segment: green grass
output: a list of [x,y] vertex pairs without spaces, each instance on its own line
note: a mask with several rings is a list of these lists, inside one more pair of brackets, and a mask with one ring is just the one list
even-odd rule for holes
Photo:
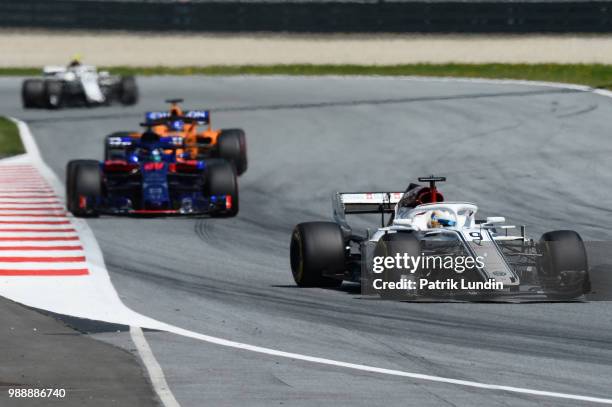
[[[243,66],[177,67],[134,67],[118,66],[102,68],[118,74],[148,75],[270,75],[274,74],[295,75],[381,75],[390,76],[405,75],[428,76],[463,77],[495,78],[533,80],[572,83],[588,85],[593,87],[612,88],[612,65],[592,64],[411,64],[409,65],[379,66],[369,65],[273,65],[265,66],[247,65]],[[0,68],[0,75],[37,75],[41,70],[37,68]]]
[[4,117],[0,117],[0,157],[4,157],[24,153],[24,148],[21,142],[17,126],[11,121]]

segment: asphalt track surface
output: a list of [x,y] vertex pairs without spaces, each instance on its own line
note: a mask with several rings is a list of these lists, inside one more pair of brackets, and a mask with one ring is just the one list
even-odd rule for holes
[[[131,406],[155,406],[155,396],[141,369],[141,363],[135,355],[80,334],[59,321],[0,297],[0,321],[2,328],[2,349],[0,372],[0,406],[43,407],[53,406],[72,407]],[[31,398],[10,398],[9,389],[29,389],[65,389],[66,397]]]
[[[153,77],[140,79],[142,101],[137,107],[24,112],[18,105],[20,78],[0,79],[0,111],[27,120],[47,163],[63,179],[65,163],[72,158],[101,158],[103,136],[113,131],[134,129],[144,110],[164,109],[163,98],[184,97],[188,107],[212,108],[214,127],[243,127],[247,133],[251,166],[240,180],[240,215],[234,219],[138,219],[105,217],[89,221],[104,254],[111,278],[123,301],[137,312],[194,331],[260,346],[386,368],[489,383],[601,397],[611,397],[612,357],[612,316],[610,302],[517,304],[458,303],[397,303],[361,297],[357,287],[346,285],[337,290],[295,288],[289,271],[288,250],[290,232],[296,222],[330,218],[330,194],[337,190],[401,190],[415,177],[432,173],[449,177],[442,189],[448,199],[475,201],[486,215],[505,215],[512,223],[525,224],[534,237],[547,230],[573,228],[590,240],[609,241],[611,125],[612,99],[590,93],[533,86],[384,78],[256,78]],[[580,405],[576,402],[478,389],[358,372],[231,349],[159,332],[147,332],[147,338],[181,406],[320,406],[395,406],[486,406]],[[591,265],[599,270],[610,266],[605,251],[600,250]],[[104,337],[121,345],[126,337]]]

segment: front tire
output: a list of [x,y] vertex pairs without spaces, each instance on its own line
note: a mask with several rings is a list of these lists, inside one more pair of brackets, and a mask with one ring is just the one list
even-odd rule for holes
[[290,246],[290,253],[291,267],[294,280],[299,287],[339,287],[342,283],[342,279],[330,278],[323,274],[330,274],[339,275],[343,274],[346,268],[345,247],[345,242],[340,226],[332,222],[309,222],[297,224],[293,231]]
[[[416,258],[421,255],[421,248],[420,243],[413,232],[399,232],[395,233],[386,233],[379,239],[374,250],[373,259],[378,257],[382,258],[389,257],[395,258],[397,254],[401,256],[407,255],[411,257]],[[390,268],[384,267],[384,271],[375,277],[374,273],[371,274],[371,278],[381,278],[385,282],[397,282],[404,278],[418,283],[423,270],[414,270],[412,273],[404,269],[398,269],[394,267]],[[383,290],[376,290],[382,299],[399,300],[413,300],[417,298],[419,294],[419,290],[381,289]],[[366,283],[371,283],[371,280]]]
[[98,215],[97,206],[97,202],[101,195],[101,175],[98,162],[94,160],[72,160],[67,164],[66,185],[66,194],[67,208],[75,217],[93,217]]
[[135,78],[132,76],[125,76],[120,78],[120,102],[124,105],[135,105],[138,101],[138,89]]
[[205,178],[204,193],[209,197],[216,196],[214,197],[222,196],[226,197],[226,208],[221,210],[216,210],[211,213],[211,216],[220,217],[232,217],[237,216],[239,209],[238,183],[234,167],[229,162],[216,162],[210,164],[205,173]]
[[577,232],[569,230],[561,230],[544,233],[539,242],[542,256],[539,262],[538,273],[541,284],[547,297],[554,300],[568,300],[575,299],[590,291],[590,283],[586,251],[583,240]]

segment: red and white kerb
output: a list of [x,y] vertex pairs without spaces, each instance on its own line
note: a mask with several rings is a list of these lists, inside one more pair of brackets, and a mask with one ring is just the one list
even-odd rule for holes
[[0,168],[0,276],[76,276],[89,274],[84,251],[77,233],[68,217],[64,207],[49,185],[34,166],[2,164]]

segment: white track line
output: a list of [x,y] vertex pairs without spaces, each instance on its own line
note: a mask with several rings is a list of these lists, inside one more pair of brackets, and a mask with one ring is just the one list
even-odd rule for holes
[[153,387],[158,397],[165,407],[181,407],[171,391],[166,380],[162,369],[155,357],[147,341],[141,328],[132,326],[130,329],[130,335],[143,362],[146,368]]
[[[573,394],[539,390],[519,387],[490,384],[473,381],[455,379],[376,367],[288,352],[237,342],[221,338],[210,336],[187,330],[139,315],[150,321],[149,323],[141,323],[141,326],[165,331],[186,337],[226,347],[319,364],[373,373],[403,377],[419,380],[449,384],[467,387],[552,398],[612,405],[612,398],[604,398]],[[590,92],[607,97],[612,97],[612,92],[596,90],[585,86],[557,83],[503,80],[436,78],[394,77],[394,79],[409,80],[423,80],[469,82],[475,82],[495,84],[507,84],[551,87],[555,88]],[[144,344],[143,350],[144,354],[150,354],[151,359],[154,363],[146,368],[153,379],[153,373],[158,381],[160,372],[163,380],[159,385],[160,390],[171,394],[159,365],[155,359],[140,329],[131,327],[130,332],[133,340],[140,352],[139,346]],[[29,154],[37,157],[37,161],[44,170],[56,183],[60,183],[58,178],[43,162],[35,142],[26,124],[15,119],[19,127],[24,145]],[[91,230],[86,226],[84,239],[94,246],[99,248]],[[164,403],[165,407],[173,407],[179,404],[168,404]],[[176,399],[172,395],[172,400],[176,403]]]
[[274,356],[343,368],[373,373],[411,378],[426,381],[450,384],[474,388],[524,394],[536,396],[612,405],[612,399],[540,390],[510,386],[483,383],[474,381],[456,379],[383,368],[346,362],[283,351],[237,342],[201,334],[167,325],[164,330],[183,336],[222,346]]

